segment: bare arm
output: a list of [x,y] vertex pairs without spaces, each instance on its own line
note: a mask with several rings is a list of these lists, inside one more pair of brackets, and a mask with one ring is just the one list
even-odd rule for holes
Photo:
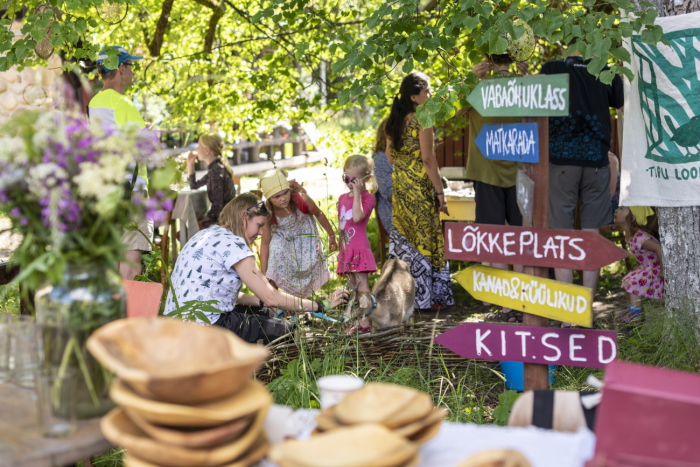
[[243,293],[239,293],[236,303],[241,305],[248,306],[260,306],[260,299],[252,295],[247,294]]
[[[273,287],[257,267],[253,256],[248,256],[234,265],[233,268],[242,280],[255,295],[264,302],[265,306],[278,308],[289,311],[318,311],[318,304],[310,300],[297,298]],[[347,291],[338,290],[331,294],[330,299],[330,308],[333,308],[345,302]]]
[[419,138],[421,151],[421,157],[428,176],[436,191],[440,204],[439,211],[445,212],[447,211],[447,207],[443,191],[436,158],[434,150],[434,134],[432,126],[431,128],[423,129],[420,130]]
[[269,247],[271,239],[271,218],[266,223],[262,230],[261,242],[260,255],[259,253],[260,259],[261,271],[265,276],[268,268],[269,252]]
[[390,140],[387,136],[387,139],[385,152],[388,162],[392,165],[394,164],[391,147]]
[[327,233],[329,238],[329,248],[331,252],[336,251],[338,247],[335,233],[331,224],[326,215],[321,211],[313,200],[309,196],[304,193],[301,193],[302,198],[307,205],[309,209],[309,213],[316,217],[316,218],[323,228]]
[[619,159],[614,154],[610,153],[608,155],[609,159],[610,169],[610,191],[611,199],[615,194],[617,186],[617,180],[618,174],[620,170],[619,163]]

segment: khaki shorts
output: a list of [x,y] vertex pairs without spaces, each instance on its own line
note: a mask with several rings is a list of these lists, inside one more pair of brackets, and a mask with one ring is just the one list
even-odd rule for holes
[[[139,231],[131,231],[124,229],[122,236],[122,241],[125,245],[127,251],[131,251],[135,250],[142,251],[152,251],[151,245]],[[145,219],[142,215],[131,220],[137,222],[139,230],[145,234],[152,242],[154,231],[154,221]]]
[[549,223],[549,228],[568,229],[573,229],[575,219],[577,203],[580,202],[580,221],[582,229],[596,229],[604,225],[609,224],[612,217],[610,189],[610,170],[609,165],[601,168],[550,164]]

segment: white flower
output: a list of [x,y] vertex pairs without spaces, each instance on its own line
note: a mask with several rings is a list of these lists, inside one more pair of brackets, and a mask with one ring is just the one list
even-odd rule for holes
[[20,183],[24,180],[25,176],[25,170],[18,168],[10,168],[9,170],[5,170],[0,173],[0,189],[4,189],[8,187],[14,186]]
[[65,180],[68,176],[67,172],[55,163],[42,163],[35,166],[32,171],[28,173],[27,181],[30,191],[38,197],[41,198],[48,196],[50,190],[56,186],[59,180]]
[[28,161],[28,156],[25,141],[19,137],[2,137],[0,140],[0,160],[13,161],[18,165],[24,162]]

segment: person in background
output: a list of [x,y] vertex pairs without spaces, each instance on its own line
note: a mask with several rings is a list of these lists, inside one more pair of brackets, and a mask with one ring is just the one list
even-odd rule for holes
[[[194,190],[206,185],[208,197],[211,203],[211,207],[208,213],[202,218],[198,220],[205,229],[217,223],[219,214],[223,208],[236,194],[233,179],[233,172],[226,159],[221,157],[224,146],[223,139],[216,133],[203,134],[199,139],[197,150],[188,154],[187,161],[188,178],[190,189]],[[207,164],[207,174],[199,180],[196,180],[195,163],[196,158]]]
[[[367,157],[360,155],[354,155],[347,158],[344,165],[343,181],[351,191],[341,195],[338,202],[338,218],[341,242],[338,262],[337,273],[347,278],[350,289],[356,289],[360,292],[370,292],[369,279],[369,273],[376,272],[376,262],[372,252],[367,234],[367,226],[371,214],[376,202],[372,193],[376,188],[376,182],[372,173],[372,163]],[[360,332],[370,332],[370,327],[369,319],[363,315],[358,324]]]
[[387,141],[386,128],[387,119],[385,118],[380,123],[377,129],[374,151],[372,158],[373,162],[373,171],[377,184],[377,190],[375,194],[377,203],[376,213],[379,220],[384,229],[388,232],[393,228],[392,223],[392,181],[393,165],[387,160],[386,153],[386,145]]
[[[476,211],[475,222],[481,224],[522,226],[523,220],[517,203],[516,184],[516,177],[519,164],[517,162],[486,159],[476,145],[477,136],[485,123],[493,124],[506,123],[520,123],[523,119],[510,117],[482,117],[473,108],[469,113],[469,143],[466,170],[466,178],[474,182]],[[509,68],[513,61],[508,54],[487,56],[487,59],[476,65],[473,70],[479,79],[484,79],[493,73],[498,77],[510,76]],[[522,313],[503,307],[499,312],[492,313],[488,319],[512,323],[522,321]],[[490,263],[491,267],[506,270],[510,270],[510,264]],[[517,265],[512,268],[517,272],[522,272],[523,268]],[[524,63],[526,72],[527,63]],[[518,64],[519,69],[523,66]]]
[[[573,229],[577,206],[580,202],[580,229],[597,232],[601,226],[608,224],[611,218],[610,173],[608,154],[611,145],[612,127],[610,119],[610,108],[620,108],[624,103],[623,84],[619,74],[614,77],[611,84],[604,84],[587,70],[588,61],[584,61],[580,53],[574,50],[566,59],[550,61],[544,64],[541,70],[543,74],[569,74],[569,115],[549,118],[550,191],[549,196],[549,227],[559,229]],[[583,271],[583,285],[596,291],[599,271]],[[556,279],[561,282],[573,283],[573,270],[555,269]],[[568,327],[568,323],[562,323],[562,327]]]
[[454,304],[449,267],[444,255],[444,240],[439,212],[448,212],[434,149],[434,128],[422,128],[415,114],[417,106],[422,105],[432,96],[428,76],[419,72],[412,72],[402,80],[398,94],[394,99],[386,125],[387,139],[386,158],[394,167],[392,178],[392,223],[394,228],[391,233],[394,250],[394,255],[408,263],[416,285],[415,307],[419,309],[442,308]]
[[[100,51],[97,58],[97,69],[103,81],[103,88],[90,101],[88,105],[88,115],[90,119],[100,121],[103,126],[110,129],[122,129],[126,124],[136,125],[141,128],[145,128],[146,124],[131,99],[124,95],[125,91],[133,84],[134,70],[137,61],[144,57],[131,55],[123,46],[111,46]],[[132,219],[138,226],[138,231],[124,230],[122,240],[126,247],[125,256],[126,262],[119,263],[119,272],[122,279],[132,280],[142,272],[141,257],[143,252],[152,251],[150,240],[153,238],[154,222],[143,217]],[[126,181],[130,187],[132,200],[147,197],[147,170],[145,166],[133,164],[129,169]],[[112,69],[106,66],[104,61],[108,59],[107,48],[116,49],[118,59],[116,68]]]
[[662,259],[662,250],[659,241],[654,237],[654,233],[648,226],[654,223],[649,221],[649,217],[655,217],[653,210],[648,207],[630,207],[620,206],[615,213],[615,222],[625,234],[630,252],[634,255],[639,265],[636,269],[627,274],[622,281],[622,288],[626,291],[629,302],[628,311],[615,320],[623,324],[631,324],[642,320],[641,299],[659,299],[664,297],[664,275]]
[[288,293],[302,297],[309,297],[329,280],[330,276],[326,259],[316,224],[317,220],[327,233],[329,238],[329,248],[331,252],[336,251],[338,247],[334,230],[325,215],[299,185],[288,181],[286,173],[279,169],[273,169],[263,174],[260,179],[259,186],[269,209],[272,213],[270,220],[263,229],[260,256],[261,270],[272,284]]
[[614,214],[619,207],[620,187],[621,175],[619,158],[610,151],[608,155],[610,166],[610,183],[611,205],[613,216],[613,223],[614,221]]
[[[249,342],[255,342],[257,338],[262,338],[263,329],[254,329],[242,325],[246,315],[233,311],[236,305],[273,307],[291,311],[324,312],[343,303],[348,293],[340,289],[330,294],[330,303],[322,300],[312,301],[288,294],[272,286],[258,268],[250,245],[261,234],[270,216],[266,204],[253,194],[245,192],[232,200],[222,209],[219,219],[219,224],[197,232],[187,243],[178,257],[171,276],[173,288],[168,294],[165,307],[165,315],[174,312],[190,301],[217,301],[213,306],[221,312],[203,312],[209,323],[199,317],[195,320],[201,324],[210,324],[223,327],[231,330]],[[244,283],[255,295],[239,293]]]

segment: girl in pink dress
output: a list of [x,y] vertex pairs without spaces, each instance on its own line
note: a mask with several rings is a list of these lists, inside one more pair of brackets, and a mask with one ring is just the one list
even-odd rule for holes
[[[359,284],[357,291],[370,292],[368,277],[369,273],[376,272],[376,264],[367,234],[367,226],[370,215],[375,206],[375,198],[372,193],[376,188],[376,183],[372,171],[372,162],[367,157],[360,155],[352,155],[345,161],[344,168],[343,181],[351,191],[340,196],[338,204],[338,215],[340,234],[340,244],[337,273],[348,278],[349,286],[353,289]],[[369,327],[369,320],[366,316],[359,321],[360,332],[365,332]]]
[[629,324],[642,320],[641,307],[642,298],[653,299],[664,298],[664,275],[662,261],[662,253],[660,243],[645,226],[647,225],[647,213],[653,213],[650,208],[628,207],[620,207],[615,212],[615,223],[622,229],[625,234],[630,252],[635,256],[639,266],[624,277],[622,283],[622,288],[626,291],[630,305],[627,312],[617,318],[618,323]]

